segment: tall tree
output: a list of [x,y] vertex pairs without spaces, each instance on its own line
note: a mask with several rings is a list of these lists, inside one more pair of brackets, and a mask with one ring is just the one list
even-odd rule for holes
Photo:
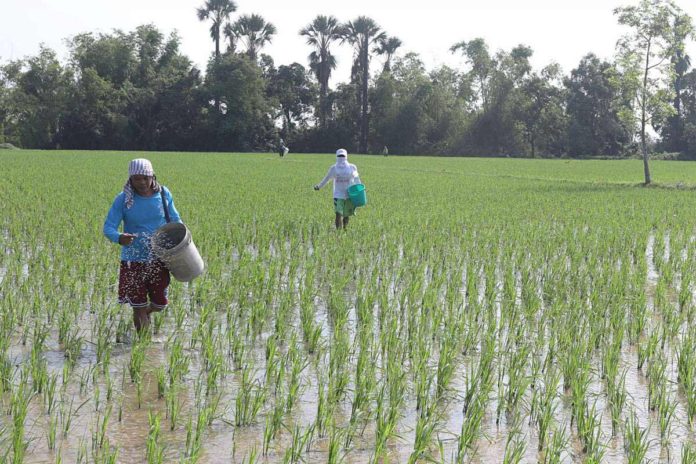
[[[670,115],[672,95],[671,89],[661,88],[659,79],[669,75],[672,70],[670,59],[672,27],[676,18],[684,14],[672,0],[641,0],[640,5],[615,8],[614,13],[618,18],[619,24],[629,26],[632,30],[618,42],[619,60],[625,71],[627,78],[634,80],[636,109],[640,147],[642,153],[644,170],[644,180],[646,185],[651,184],[646,130],[654,115]],[[686,28],[693,28],[690,21],[680,26]]]
[[379,147],[387,145],[390,154],[417,154],[421,153],[442,154],[451,153],[449,146],[453,130],[461,125],[464,112],[462,101],[458,96],[459,75],[456,71],[444,66],[428,74],[421,59],[415,53],[408,53],[403,57],[395,58],[391,72],[381,74],[377,80],[371,95],[371,112],[374,122],[371,126],[371,139]]
[[10,89],[8,80],[5,75],[4,67],[0,65],[0,144],[10,142],[6,129],[7,124],[11,113],[9,102]]
[[602,61],[593,54],[587,54],[564,81],[566,89],[566,110],[569,121],[567,131],[567,149],[570,156],[591,155],[602,155],[617,156],[621,154],[624,148],[631,140],[631,132],[624,124],[620,116],[623,106],[619,76],[616,67],[607,61]]
[[391,61],[397,49],[401,47],[402,41],[396,37],[386,37],[381,41],[380,41],[375,51],[377,54],[385,56],[385,61],[383,69],[383,72],[391,72]]
[[16,140],[25,148],[55,148],[60,144],[62,121],[67,107],[72,79],[72,73],[60,64],[53,50],[41,46],[38,55],[19,62],[11,63],[5,67],[3,73],[10,87],[8,107],[13,111],[10,118],[15,126]]
[[563,125],[564,119],[563,90],[561,86],[560,68],[556,63],[543,68],[540,74],[532,73],[525,78],[516,93],[517,98],[515,104],[516,114],[525,139],[528,144],[529,153],[532,158],[536,157],[540,149],[549,154],[554,154],[553,150],[560,148],[562,138],[565,131]]
[[476,38],[468,42],[464,41],[456,43],[449,49],[453,53],[460,51],[465,58],[470,68],[467,73],[468,79],[472,84],[478,94],[478,104],[484,111],[488,110],[490,97],[490,82],[495,71],[496,65],[488,50],[488,46],[483,38]]
[[272,70],[271,74],[268,79],[268,89],[271,96],[276,100],[282,120],[282,136],[288,141],[292,140],[293,133],[297,124],[305,127],[308,118],[311,114],[311,109],[316,100],[316,85],[309,79],[309,74],[302,65],[293,62],[290,66],[282,65],[277,70]]
[[119,31],[94,37],[90,34],[81,35],[72,40],[71,59],[76,78],[70,97],[71,103],[63,119],[61,145],[72,148],[155,149],[195,148],[195,135],[205,103],[198,98],[200,82],[199,74],[189,59],[179,53],[179,38],[175,33],[167,38],[153,25],[145,25],[128,34]]
[[360,98],[361,106],[360,129],[359,143],[358,150],[362,153],[367,153],[368,149],[369,117],[369,101],[368,97],[369,83],[369,63],[371,56],[371,48],[376,44],[385,39],[386,35],[372,18],[364,16],[360,16],[353,21],[349,21],[345,26],[343,32],[343,39],[353,45],[356,56],[357,71],[360,83]]
[[684,152],[692,159],[696,159],[696,69],[693,69],[684,76],[682,91],[682,112],[684,123],[684,132],[683,136],[684,142]]
[[91,33],[77,34],[69,43],[71,50],[71,63],[74,68],[80,71],[90,68],[94,69],[99,76],[109,82],[115,87],[120,89],[131,79],[137,66],[137,60],[133,48],[133,40],[132,35],[119,30],[115,30],[110,34],[100,34],[96,36]]
[[325,126],[328,112],[327,99],[330,75],[337,63],[335,56],[331,54],[330,49],[331,44],[341,38],[341,29],[337,19],[333,16],[329,16],[319,15],[308,25],[298,33],[307,38],[307,44],[316,48],[309,55],[310,68],[315,75],[319,84],[319,122],[320,126]]
[[670,41],[671,43],[671,62],[673,69],[672,83],[674,95],[673,102],[674,113],[667,120],[661,132],[663,143],[666,149],[672,151],[683,151],[685,147],[684,140],[684,120],[682,112],[682,95],[684,84],[684,79],[691,66],[691,57],[686,53],[685,44],[687,39],[693,35],[693,28],[688,26],[692,19],[687,15],[680,15],[674,19]]
[[215,57],[217,61],[220,56],[220,38],[223,25],[229,18],[230,14],[236,11],[237,7],[236,3],[232,0],[206,0],[204,6],[197,8],[197,15],[200,21],[211,20],[210,34],[215,44]]
[[228,39],[229,43],[228,44],[227,53],[235,53],[237,46],[237,35],[235,30],[233,24],[228,22],[224,25],[223,32],[224,36]]
[[220,113],[210,113],[209,133],[205,134],[207,142],[207,149],[231,151],[243,151],[266,150],[268,142],[276,132],[271,118],[272,110],[266,94],[267,84],[262,75],[262,69],[246,57],[235,54],[224,54],[218,63],[210,62],[206,75],[205,91],[211,96],[220,94]]
[[240,41],[246,45],[246,51],[247,55],[252,61],[256,62],[258,58],[258,53],[266,44],[271,42],[273,37],[276,33],[276,28],[272,23],[266,22],[262,16],[257,14],[242,15],[232,25],[231,31],[235,36],[237,41]]
[[135,44],[135,49],[137,56],[137,72],[135,78],[141,86],[147,86],[156,73],[158,66],[158,60],[164,38],[164,36],[153,24],[138,26],[133,36]]

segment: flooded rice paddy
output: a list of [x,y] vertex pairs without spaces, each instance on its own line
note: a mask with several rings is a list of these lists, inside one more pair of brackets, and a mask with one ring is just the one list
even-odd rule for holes
[[[151,332],[142,338],[134,335],[130,310],[116,303],[118,249],[101,236],[101,224],[133,154],[25,152],[3,156],[11,176],[0,197],[3,206],[0,270],[0,459],[9,462],[163,462],[364,463],[368,462],[565,463],[696,462],[696,342],[694,286],[696,215],[685,206],[695,193],[671,188],[646,189],[629,184],[639,163],[607,164],[606,177],[597,176],[595,162],[575,163],[576,172],[559,163],[536,161],[354,157],[368,190],[368,203],[341,234],[333,230],[330,198],[310,191],[331,157],[306,155],[282,160],[263,155],[149,154],[161,181],[169,187],[207,265],[206,274],[190,284],[172,283],[169,309],[154,316]],[[696,168],[657,163],[655,176],[696,184]],[[96,176],[88,192],[73,188],[75,171]]]

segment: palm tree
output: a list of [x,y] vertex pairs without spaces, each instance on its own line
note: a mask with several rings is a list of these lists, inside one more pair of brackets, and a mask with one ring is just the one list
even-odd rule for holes
[[299,32],[300,35],[307,37],[307,44],[316,48],[309,56],[310,68],[314,73],[320,86],[319,117],[320,126],[324,126],[328,110],[326,107],[326,98],[328,94],[328,85],[330,76],[332,71],[336,66],[336,58],[331,54],[329,49],[332,42],[341,39],[341,29],[337,19],[333,16],[328,16],[318,15],[313,21]]
[[401,40],[396,37],[387,37],[381,41],[375,51],[378,55],[386,55],[385,64],[384,62],[383,72],[391,72],[391,60],[393,56],[396,51],[402,44]]
[[247,54],[252,61],[256,61],[259,50],[266,44],[271,42],[272,36],[276,33],[276,29],[274,25],[264,20],[263,17],[257,14],[239,16],[241,17],[231,26],[231,31],[237,39],[245,43],[247,48]]
[[356,54],[357,70],[360,81],[361,112],[360,127],[359,151],[363,153],[367,153],[368,125],[368,87],[369,71],[370,49],[374,45],[386,39],[386,35],[376,23],[375,21],[368,17],[364,16],[360,16],[354,21],[350,21],[345,24],[342,32],[343,40],[353,45]]
[[228,53],[235,53],[236,49],[236,38],[237,40],[236,34],[231,23],[226,23],[222,32],[229,41],[228,48]]
[[200,21],[211,19],[212,22],[210,30],[211,37],[215,43],[215,59],[218,60],[220,55],[220,36],[222,24],[227,20],[232,12],[236,11],[237,7],[236,3],[232,0],[206,0],[204,6],[197,9],[197,15]]

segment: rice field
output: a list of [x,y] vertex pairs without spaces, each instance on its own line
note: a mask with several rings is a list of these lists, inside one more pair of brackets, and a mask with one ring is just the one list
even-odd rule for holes
[[[346,231],[334,231],[330,188],[311,190],[334,161],[333,155],[221,154],[14,151],[0,154],[0,463],[104,463],[300,463],[696,463],[696,300],[696,163],[652,162],[653,178],[665,185],[643,189],[641,161],[567,161],[350,156],[368,190],[368,206],[360,209]],[[206,274],[189,285],[173,281],[167,312],[155,314],[151,334],[140,338],[133,333],[130,309],[116,304],[119,249],[100,232],[107,211],[126,178],[128,160],[137,157],[152,159],[159,180],[169,188],[207,266]]]

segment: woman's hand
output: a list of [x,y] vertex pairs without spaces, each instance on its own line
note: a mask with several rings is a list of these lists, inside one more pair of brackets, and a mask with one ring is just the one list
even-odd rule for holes
[[127,233],[123,233],[119,235],[118,243],[121,245],[126,246],[130,246],[136,237],[136,235]]

